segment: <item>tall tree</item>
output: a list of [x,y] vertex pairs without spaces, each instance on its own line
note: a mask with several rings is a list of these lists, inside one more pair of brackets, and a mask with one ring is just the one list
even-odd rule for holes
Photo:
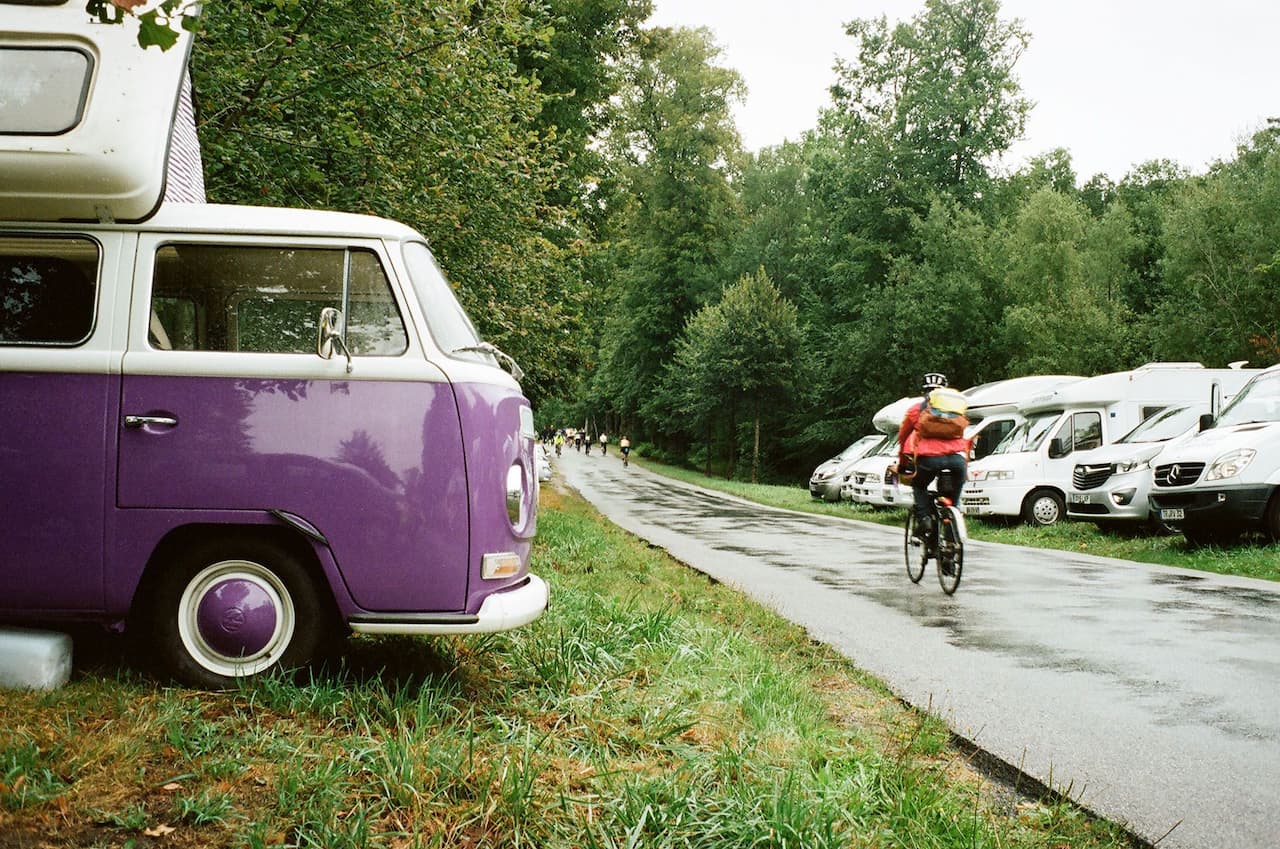
[[1123,211],[1094,222],[1076,198],[1045,188],[1032,195],[1017,216],[1003,246],[1006,265],[1005,284],[1012,301],[1004,312],[1002,332],[1011,375],[1045,373],[1096,374],[1130,366],[1136,342],[1128,332],[1131,317],[1120,298],[1115,273],[1123,264],[1123,256],[1135,240]]
[[762,268],[753,275],[745,275],[725,290],[719,302],[704,307],[689,320],[677,346],[676,367],[668,371],[669,391],[676,394],[675,408],[692,419],[690,425],[726,428],[729,451],[728,472],[732,477],[740,446],[736,417],[741,413],[747,417],[752,483],[759,480],[762,452],[762,432],[784,419],[804,373],[803,338],[795,307],[783,297]]
[[1264,366],[1280,361],[1280,120],[1274,120],[1238,150],[1236,159],[1216,165],[1203,180],[1189,185],[1173,197],[1165,226],[1165,296],[1160,303],[1154,329],[1159,352],[1165,357],[1200,360],[1216,365],[1243,358]]
[[620,214],[618,314],[601,360],[609,371],[602,376],[603,392],[621,415],[646,419],[650,436],[660,437],[659,424],[673,413],[661,406],[657,387],[664,366],[673,356],[675,341],[689,315],[718,295],[722,284],[721,258],[736,222],[736,201],[729,176],[740,155],[740,142],[730,112],[731,103],[743,93],[739,75],[716,64],[719,54],[707,30],[657,29],[647,32],[631,86],[623,93],[624,120],[610,140],[624,167],[629,204]]
[[209,197],[215,201],[330,208],[372,213],[404,221],[425,233],[482,333],[524,363],[526,393],[536,399],[567,383],[588,304],[583,279],[591,258],[581,241],[560,236],[562,225],[575,221],[575,209],[561,205],[574,179],[563,163],[564,148],[545,111],[552,100],[520,58],[545,49],[556,32],[522,0],[441,0],[424,5],[385,0],[220,0],[206,10],[192,60]]
[[886,18],[853,20],[845,31],[859,43],[857,61],[837,63],[838,82],[832,87],[833,110],[853,137],[877,141],[884,149],[886,172],[884,179],[919,188],[908,190],[908,196],[926,204],[929,191],[942,191],[964,201],[971,201],[987,182],[987,159],[1003,151],[1021,135],[1030,104],[1021,93],[1013,69],[1029,39],[1019,20],[1001,21],[999,0],[927,0],[923,13],[890,29]]

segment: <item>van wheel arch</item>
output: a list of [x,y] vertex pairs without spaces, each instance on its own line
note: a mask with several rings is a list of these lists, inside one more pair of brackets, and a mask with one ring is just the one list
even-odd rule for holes
[[1021,514],[1024,521],[1028,524],[1035,526],[1049,526],[1063,520],[1065,516],[1065,499],[1062,493],[1053,488],[1037,488],[1027,495],[1022,504]]
[[[170,531],[153,552],[131,605],[128,629],[135,647],[160,673],[197,687],[219,689],[234,685],[236,679],[305,665],[334,651],[347,634],[323,570],[308,542],[289,529],[268,526],[238,525],[194,525]],[[247,675],[231,672],[204,640],[179,622],[193,619],[202,593],[218,580],[235,580],[272,599],[271,607],[288,626],[289,636],[264,654],[265,667]]]

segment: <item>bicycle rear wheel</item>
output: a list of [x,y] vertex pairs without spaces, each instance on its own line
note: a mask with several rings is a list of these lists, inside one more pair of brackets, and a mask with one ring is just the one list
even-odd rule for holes
[[941,587],[946,594],[954,594],[959,584],[963,568],[964,552],[964,544],[960,529],[956,508],[947,507],[940,510],[940,519],[937,566],[937,573]]
[[914,510],[909,508],[905,525],[904,540],[904,554],[908,578],[914,583],[919,583],[923,576],[927,557],[927,548],[923,540],[913,538],[916,522]]

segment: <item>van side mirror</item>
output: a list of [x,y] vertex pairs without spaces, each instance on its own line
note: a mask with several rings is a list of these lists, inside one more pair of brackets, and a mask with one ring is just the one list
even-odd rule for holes
[[1050,458],[1055,459],[1065,456],[1070,452],[1064,439],[1060,437],[1054,437],[1050,442],[1048,454]]
[[321,358],[326,360],[331,359],[335,352],[345,355],[347,373],[352,373],[352,357],[342,332],[343,318],[341,311],[333,307],[326,307],[321,310],[318,321],[317,348],[317,353]]
[[1202,431],[1214,428],[1215,416],[1211,413],[1206,413],[1199,416],[1199,430]]

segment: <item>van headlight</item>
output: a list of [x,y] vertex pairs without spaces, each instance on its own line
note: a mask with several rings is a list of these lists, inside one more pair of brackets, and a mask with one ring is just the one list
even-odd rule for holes
[[1148,460],[1129,459],[1118,462],[1114,465],[1115,473],[1124,474],[1148,468],[1149,464]]
[[508,469],[506,480],[506,505],[509,519],[512,527],[518,527],[522,524],[524,503],[525,477],[523,465],[517,462]]
[[1249,464],[1256,455],[1256,451],[1252,449],[1237,449],[1221,456],[1211,464],[1205,474],[1204,481],[1212,481],[1226,479],[1240,474]]
[[1014,471],[1005,469],[971,469],[969,475],[970,481],[999,480],[1012,480],[1014,477]]

